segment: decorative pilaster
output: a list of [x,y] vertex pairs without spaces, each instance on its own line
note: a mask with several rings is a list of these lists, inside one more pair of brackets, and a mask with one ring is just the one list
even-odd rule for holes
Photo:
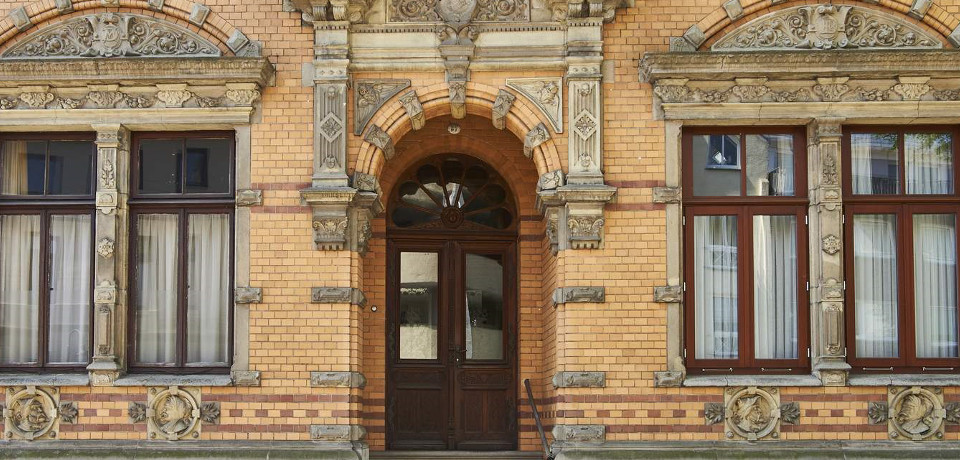
[[327,186],[340,187],[347,185],[348,178],[346,172],[346,130],[347,76],[349,40],[349,22],[317,20],[314,24],[315,38],[314,79],[314,172],[312,181],[313,187]]
[[122,367],[120,334],[123,328],[118,327],[126,313],[126,266],[128,243],[126,228],[128,228],[128,210],[127,206],[130,147],[130,132],[120,124],[94,125],[97,135],[97,179],[95,237],[96,245],[95,274],[94,354],[93,361],[88,367],[91,383],[95,386],[108,386],[119,377]]
[[845,386],[850,366],[845,362],[846,352],[844,344],[844,312],[842,230],[842,197],[840,185],[841,158],[840,149],[842,118],[820,118],[811,123],[808,130],[810,175],[810,198],[809,221],[810,241],[819,242],[810,246],[810,265],[812,269],[811,304],[815,310],[813,331],[820,331],[813,338],[812,357],[814,370],[826,386]]

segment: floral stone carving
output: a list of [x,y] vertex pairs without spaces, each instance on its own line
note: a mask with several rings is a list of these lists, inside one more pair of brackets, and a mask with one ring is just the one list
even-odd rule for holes
[[55,388],[40,388],[33,386],[25,387],[11,387],[7,389],[6,405],[3,409],[3,416],[6,439],[34,440],[44,438],[56,438],[60,421],[59,404],[59,391]]
[[[467,11],[474,20],[489,22],[502,22],[525,21],[529,20],[530,10],[530,3],[526,0],[463,0],[459,1],[447,2],[454,4],[445,8],[447,10]],[[443,19],[441,10],[445,5],[440,0],[389,0],[388,5],[388,16],[390,22],[438,22]]]
[[61,58],[166,56],[189,57],[215,57],[221,55],[219,48],[199,35],[177,25],[145,16],[122,13],[103,13],[74,18],[40,30],[23,42],[12,47],[3,54],[1,58]]
[[888,396],[888,427],[890,438],[894,440],[917,441],[934,439],[939,440],[944,438],[944,423],[947,415],[943,405],[943,395],[941,387],[929,388],[916,386],[908,388],[900,387],[891,387]]
[[563,132],[562,116],[563,112],[562,95],[562,78],[524,78],[522,79],[506,79],[506,86],[517,91],[531,101],[548,119],[555,132],[559,133]]
[[[219,418],[219,404],[215,403],[202,404],[199,389],[185,389],[174,385],[167,388],[151,388],[148,393],[145,417],[147,424],[148,439],[164,439],[172,441],[184,439],[194,439],[199,438],[201,429],[201,420],[208,423],[217,423]],[[133,421],[140,417],[139,410],[135,411],[131,405],[130,416]]]
[[711,47],[716,51],[835,49],[857,48],[874,49],[904,48],[909,49],[929,49],[942,48],[942,43],[920,28],[897,17],[858,6],[836,5],[829,4],[788,8],[765,15],[747,23],[724,37]]
[[728,388],[725,393],[726,398],[724,416],[726,437],[730,439],[744,439],[752,441],[768,438],[779,438],[781,415],[779,400],[779,391],[775,388],[745,387],[747,388]]

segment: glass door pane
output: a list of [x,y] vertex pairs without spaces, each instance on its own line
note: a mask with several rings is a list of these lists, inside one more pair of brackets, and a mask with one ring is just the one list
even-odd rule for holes
[[796,216],[753,216],[754,274],[754,315],[755,355],[757,359],[796,359],[798,355],[798,266],[797,251]]
[[503,284],[504,270],[502,257],[497,255],[466,254],[465,337],[466,360],[499,360],[503,358],[503,319],[504,311]]
[[856,214],[854,218],[854,261],[856,352],[858,358],[893,358],[899,356],[898,345],[898,291],[896,214]]
[[956,219],[954,214],[918,214],[913,216],[913,227],[916,334],[917,358],[958,358],[957,289],[957,274]]
[[26,364],[39,362],[39,319],[40,279],[40,234],[41,220],[39,215],[0,215],[0,364]]
[[49,362],[53,364],[82,364],[87,362],[90,355],[89,344],[90,333],[91,263],[92,220],[90,215],[53,215],[50,222],[50,279]]
[[151,214],[138,216],[137,229],[137,327],[137,362],[144,364],[176,364],[176,338],[178,282],[178,216],[174,214]]
[[421,252],[402,252],[400,256],[399,330],[400,336],[400,359],[438,359],[438,301],[439,297],[438,270],[439,255],[435,253]]
[[738,355],[738,277],[737,216],[728,216],[698,216],[694,218],[695,315],[696,319],[695,329],[697,340],[696,359],[736,359]]

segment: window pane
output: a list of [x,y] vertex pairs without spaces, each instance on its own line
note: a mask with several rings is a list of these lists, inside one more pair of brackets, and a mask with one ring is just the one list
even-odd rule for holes
[[798,359],[798,296],[797,291],[798,277],[796,216],[754,216],[753,221],[754,299],[754,313],[755,355],[757,359]]
[[863,134],[851,134],[851,153],[852,189],[854,194],[880,195],[900,193],[898,146],[899,136],[895,134]]
[[466,254],[466,325],[466,359],[487,360],[503,359],[503,264],[500,256],[491,256]]
[[906,134],[904,141],[906,188],[907,194],[950,194],[954,193],[952,140],[950,134]]
[[855,321],[857,358],[889,358],[898,357],[898,299],[897,246],[896,214],[861,214],[854,216],[854,243]]
[[93,143],[84,141],[50,141],[49,146],[49,157],[47,195],[93,195],[92,171],[93,165]]
[[42,195],[44,191],[46,152],[46,141],[4,141],[0,153],[0,192],[4,195]]
[[738,319],[737,315],[738,297],[737,281],[738,277],[737,216],[695,216],[694,223],[695,311],[696,320],[695,329],[697,340],[696,358],[701,359],[736,359],[738,355]]
[[158,194],[181,193],[182,152],[182,140],[170,140],[149,139],[140,141],[139,192],[145,194]]
[[0,219],[0,365],[39,363],[39,322],[40,270],[40,217],[31,215],[2,215]]
[[401,256],[400,305],[400,359],[437,359],[438,291],[438,253],[429,253],[403,252]]
[[187,309],[187,365],[227,365],[229,360],[229,309],[231,304],[230,287],[231,272],[230,229],[230,216],[226,214],[205,215],[198,214],[189,216]]
[[51,217],[50,266],[50,287],[49,362],[55,364],[84,364],[89,361],[90,351],[89,347],[91,304],[91,235],[92,227],[90,215],[55,215]]
[[184,193],[230,193],[230,159],[231,139],[186,139],[186,158],[184,188]]
[[958,358],[957,289],[957,274],[956,219],[954,214],[913,215],[914,274],[917,351],[917,358]]
[[746,135],[746,143],[747,163],[746,167],[747,177],[747,196],[794,196],[794,163],[793,136],[788,134],[767,134],[765,135]]
[[174,364],[176,359],[177,292],[178,264],[178,216],[169,214],[138,215],[137,228],[137,309],[137,362],[145,364]]
[[738,135],[692,135],[693,146],[692,163],[694,196],[741,196],[740,149],[740,139]]

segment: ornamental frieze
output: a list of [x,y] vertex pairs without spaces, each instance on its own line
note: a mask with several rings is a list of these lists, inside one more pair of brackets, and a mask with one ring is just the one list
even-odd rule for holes
[[[530,17],[530,5],[528,0],[453,0],[448,8],[464,11],[476,21],[487,22],[505,22],[528,21]],[[445,6],[438,0],[389,0],[389,22],[439,22],[443,20],[440,9]]]
[[713,51],[793,50],[818,50],[858,48],[865,49],[934,49],[942,47],[942,43],[922,29],[897,17],[862,7],[861,6],[831,5],[810,5],[784,9],[762,16],[747,23],[718,41],[712,47]]
[[124,13],[103,13],[74,18],[40,30],[21,43],[8,49],[0,58],[5,59],[68,58],[99,57],[103,58],[118,57],[167,56],[186,57],[214,57],[222,55],[219,48],[210,41],[191,31],[171,23],[144,16]]
[[241,87],[228,87],[227,89],[203,88],[203,94],[197,89],[187,89],[185,85],[176,85],[184,88],[171,89],[166,87],[149,92],[138,89],[137,93],[121,91],[117,89],[101,89],[65,88],[40,92],[24,87],[22,91],[14,94],[0,94],[0,111],[19,110],[66,110],[89,109],[121,109],[250,107],[260,99],[262,93],[252,84]]

